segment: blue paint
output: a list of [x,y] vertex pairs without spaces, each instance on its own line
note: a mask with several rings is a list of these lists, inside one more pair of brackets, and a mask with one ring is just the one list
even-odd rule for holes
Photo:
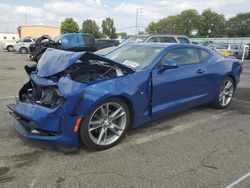
[[[149,66],[142,70],[134,71],[118,63],[106,58],[87,52],[66,52],[54,49],[48,49],[41,59],[37,67],[38,71],[31,74],[31,80],[38,85],[47,86],[53,85],[58,87],[61,93],[66,99],[66,103],[58,107],[51,109],[35,104],[29,104],[18,101],[15,107],[15,111],[21,116],[35,123],[41,130],[55,132],[56,136],[41,136],[32,134],[27,132],[18,121],[15,121],[15,127],[18,132],[27,138],[48,141],[57,145],[67,147],[77,147],[79,144],[78,134],[73,131],[75,122],[79,116],[85,117],[89,115],[96,105],[103,101],[112,97],[119,97],[127,102],[131,112],[131,128],[137,127],[145,123],[166,115],[181,111],[199,105],[209,103],[213,100],[221,82],[227,76],[232,76],[238,85],[242,68],[239,62],[235,59],[225,58],[213,51],[203,47],[194,45],[178,44],[149,44],[145,43],[135,45],[163,46],[164,48],[152,62]],[[99,80],[87,83],[80,83],[72,80],[69,75],[62,75],[58,80],[50,76],[60,72],[74,64],[79,58],[84,59],[94,59],[106,61],[126,69],[129,73],[125,75],[107,79]],[[170,50],[185,47],[196,48],[205,50],[209,53],[209,57],[204,61],[198,64],[192,64],[179,67],[175,69],[167,69],[163,71],[157,66],[159,62]],[[196,71],[200,69],[205,70],[201,75]],[[72,115],[73,108],[76,112]]]

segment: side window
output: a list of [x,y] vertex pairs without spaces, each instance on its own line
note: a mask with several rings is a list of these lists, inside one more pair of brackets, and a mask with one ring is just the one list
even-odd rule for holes
[[24,39],[23,42],[31,42],[31,39]]
[[174,37],[160,37],[160,42],[165,43],[177,43],[177,42]]
[[[95,45],[94,38],[90,35],[85,35],[84,37],[83,35],[84,45],[85,46],[94,46]],[[102,42],[105,44],[105,41]]]
[[190,41],[185,37],[177,37],[181,44],[182,43],[190,43]]
[[202,49],[197,49],[197,51],[199,56],[200,62],[201,62],[207,59],[210,55],[208,52]]
[[241,50],[242,49],[241,45],[235,45],[236,49]]
[[159,42],[159,38],[155,37],[152,37],[145,42]]
[[234,50],[238,48],[237,47],[236,45],[231,45],[230,49]]
[[174,49],[167,53],[165,57],[161,60],[161,63],[166,62],[164,61],[172,60],[176,61],[177,65],[182,65],[195,64],[200,62],[199,56],[197,50],[192,48],[181,48],[179,49]]

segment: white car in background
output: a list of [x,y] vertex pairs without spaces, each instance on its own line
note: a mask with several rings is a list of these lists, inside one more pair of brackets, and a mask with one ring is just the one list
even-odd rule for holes
[[2,46],[3,44],[3,49],[10,51],[8,52],[13,52],[14,50],[14,45],[20,41],[10,41],[8,42],[3,42]]
[[31,38],[26,38],[28,39],[23,39],[23,41],[18,43],[14,44],[14,51],[17,52],[21,53],[22,54],[27,54],[29,51],[29,46],[35,42],[35,40]]
[[[16,51],[15,48],[16,47],[22,46],[28,44],[29,44],[34,41],[32,38],[23,38],[25,39],[21,39],[17,41],[12,41],[3,43],[3,49],[8,50],[10,52]],[[24,49],[21,50],[23,52],[27,51],[25,50],[27,49],[28,51],[28,49],[29,48],[25,47],[26,49]],[[17,48],[18,50],[18,52],[20,52],[20,49],[22,48]],[[27,53],[29,51],[26,52]]]

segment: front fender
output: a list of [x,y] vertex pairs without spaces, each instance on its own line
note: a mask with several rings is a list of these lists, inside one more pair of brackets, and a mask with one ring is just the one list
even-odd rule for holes
[[151,97],[149,88],[150,74],[150,70],[142,70],[144,71],[137,72],[132,74],[103,81],[96,83],[90,84],[85,87],[83,100],[80,103],[77,111],[77,115],[88,116],[98,105],[104,101],[113,97],[118,97],[127,99],[131,105],[131,109],[130,110],[134,112],[133,116],[134,118],[132,121],[134,127],[146,121],[150,118],[149,112],[150,102],[150,97]]

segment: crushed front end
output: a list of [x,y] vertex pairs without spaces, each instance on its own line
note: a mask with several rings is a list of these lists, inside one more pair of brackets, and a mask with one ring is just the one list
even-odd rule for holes
[[[87,52],[71,52],[48,48],[41,58],[38,64],[32,67],[25,66],[25,70],[29,76],[29,81],[20,89],[18,98],[15,104],[8,105],[11,115],[15,118],[14,126],[17,131],[26,138],[51,142],[62,148],[76,148],[79,144],[78,131],[81,123],[87,115],[87,108],[91,110],[91,105],[87,105],[79,114],[78,112],[80,104],[84,99],[84,94],[86,87],[92,83],[99,83],[100,81],[110,79],[127,73],[130,69],[120,65],[115,66],[115,62],[100,56]],[[105,63],[99,62],[100,61],[105,61]],[[93,100],[96,100],[94,95]]]
[[59,81],[47,79],[43,79],[35,80],[35,75],[31,75],[30,81],[23,86],[19,93],[19,99],[17,99],[16,103],[8,105],[11,115],[15,118],[14,126],[17,131],[26,138],[41,140],[52,142],[59,147],[70,148],[78,147],[79,144],[78,139],[78,133],[75,129],[75,124],[83,117],[72,115],[72,111],[76,99],[69,97],[63,95],[58,87],[58,83]]

